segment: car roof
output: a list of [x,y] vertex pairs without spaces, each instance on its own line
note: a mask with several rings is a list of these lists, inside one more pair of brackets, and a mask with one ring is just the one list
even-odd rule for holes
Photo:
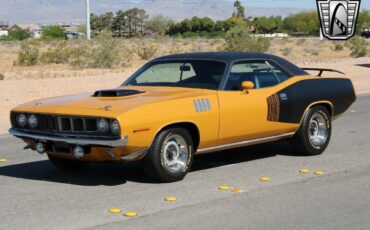
[[284,59],[274,55],[264,53],[252,52],[199,52],[197,53],[185,53],[169,55],[160,57],[153,60],[154,61],[164,61],[187,60],[202,60],[219,61],[228,63],[228,64],[236,61],[245,60],[271,60],[275,62],[284,68],[289,72],[294,75],[309,75],[309,74],[297,66],[290,62]]

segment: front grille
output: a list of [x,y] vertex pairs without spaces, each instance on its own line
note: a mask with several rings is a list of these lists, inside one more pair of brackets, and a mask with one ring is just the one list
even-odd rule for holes
[[58,117],[57,119],[58,123],[58,127],[61,132],[92,132],[97,131],[97,126],[96,124],[97,118],[90,118],[70,117]]
[[[64,134],[79,135],[83,136],[87,135],[90,136],[113,137],[118,136],[110,132],[108,133],[102,133],[98,132],[97,124],[97,120],[101,118],[93,117],[65,116],[61,115],[35,114],[38,120],[38,124],[37,128],[33,129],[28,127],[23,128],[18,125],[16,120],[18,113],[11,112],[11,119],[12,127],[19,129],[46,133],[59,134],[57,133]],[[27,117],[32,114],[25,113]],[[111,119],[107,119],[110,122],[114,121]]]

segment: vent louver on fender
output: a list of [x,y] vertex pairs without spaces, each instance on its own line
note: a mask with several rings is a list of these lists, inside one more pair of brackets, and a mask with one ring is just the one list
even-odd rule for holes
[[93,97],[121,97],[134,95],[144,93],[143,91],[134,90],[120,89],[111,89],[109,90],[102,90],[96,91],[93,95]]

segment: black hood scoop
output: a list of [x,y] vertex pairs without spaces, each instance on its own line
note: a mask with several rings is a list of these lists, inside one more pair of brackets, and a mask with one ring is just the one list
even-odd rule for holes
[[111,89],[107,90],[102,90],[96,91],[93,95],[93,97],[121,97],[130,96],[143,93],[145,92],[136,90],[121,89]]

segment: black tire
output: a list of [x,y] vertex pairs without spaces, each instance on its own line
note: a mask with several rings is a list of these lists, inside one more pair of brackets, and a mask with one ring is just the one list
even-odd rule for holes
[[[143,168],[146,175],[158,181],[168,183],[182,180],[186,176],[190,169],[193,161],[194,153],[193,141],[191,136],[188,130],[183,128],[170,128],[160,132],[156,137],[153,143],[148,152],[143,160]],[[187,153],[182,154],[189,156],[184,161],[183,168],[181,168],[177,171],[171,171],[169,167],[170,166],[166,166],[166,158],[164,150],[166,148],[165,144],[169,144],[169,139],[175,135],[181,136],[186,143],[183,144],[183,149],[186,148]]]
[[89,162],[78,161],[66,159],[56,157],[49,155],[48,154],[49,161],[56,167],[62,170],[68,170],[72,171],[84,169],[89,163]]
[[[331,121],[331,117],[329,111],[323,106],[317,106],[310,108],[306,114],[298,131],[293,137],[291,141],[291,145],[297,153],[307,155],[319,155],[323,153],[327,147],[330,141],[332,128]],[[316,126],[315,120],[319,118],[322,122],[316,122],[318,124],[322,123],[322,127],[317,126],[319,131],[316,133],[322,133],[322,135],[316,135],[316,142],[314,141],[316,132],[314,127]]]

